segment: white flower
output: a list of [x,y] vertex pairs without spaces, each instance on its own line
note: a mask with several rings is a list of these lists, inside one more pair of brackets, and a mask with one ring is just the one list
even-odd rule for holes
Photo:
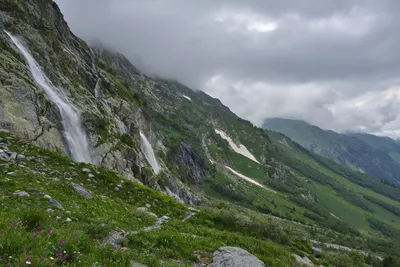
[[12,257],[13,256],[9,256],[10,260]]
[[50,260],[54,260],[54,258],[52,257],[50,257]]
[[30,261],[26,261],[25,264],[30,265],[32,263]]

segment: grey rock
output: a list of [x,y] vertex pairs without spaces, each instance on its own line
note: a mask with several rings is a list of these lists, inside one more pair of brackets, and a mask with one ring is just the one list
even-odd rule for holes
[[151,205],[147,203],[145,206],[148,208],[151,208]]
[[26,191],[31,194],[36,195],[40,195],[41,193],[39,190],[30,188],[31,189],[27,189]]
[[213,263],[207,266],[212,267],[265,267],[266,265],[256,257],[245,250],[235,247],[222,247],[213,254]]
[[7,175],[14,176],[15,174],[15,172],[7,172]]
[[90,178],[94,178],[95,176],[91,173],[89,173],[88,176]]
[[293,254],[293,255],[298,263],[302,264],[303,265],[310,266],[314,266],[314,265],[311,261],[311,260],[306,257],[302,258],[302,257],[296,254]]
[[203,183],[204,173],[204,168],[205,164],[202,160],[194,151],[191,147],[191,146],[181,141],[180,146],[180,152],[178,157],[177,160],[178,165],[180,165],[189,170],[189,180],[190,184],[199,186]]
[[19,155],[15,152],[12,152],[10,156],[10,159],[15,160],[17,159],[17,155]]
[[53,209],[49,208],[45,210],[47,211],[45,212],[52,214],[56,213],[55,212]]
[[7,161],[9,160],[9,156],[8,155],[4,150],[0,149],[0,160]]
[[93,197],[85,188],[78,184],[72,183],[72,186],[75,190],[77,192],[84,197],[88,199],[92,199]]
[[82,172],[87,173],[91,173],[92,171],[90,169],[86,168],[82,168]]
[[13,193],[13,196],[17,196],[21,197],[30,196],[29,193],[28,193],[25,191],[17,191]]
[[64,210],[64,208],[59,202],[54,199],[50,199],[49,202],[50,205],[53,205],[59,209]]
[[0,164],[0,168],[9,168],[9,165],[7,164]]
[[18,160],[24,160],[26,158],[25,155],[21,154],[18,154],[17,157]]

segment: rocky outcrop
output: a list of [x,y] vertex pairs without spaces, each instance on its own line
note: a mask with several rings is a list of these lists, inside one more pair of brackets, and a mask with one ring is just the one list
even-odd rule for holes
[[222,247],[214,253],[213,258],[213,263],[207,266],[212,267],[265,267],[266,265],[256,257],[245,250],[240,248],[232,247]]
[[199,157],[197,155],[193,150],[191,146],[182,141],[180,142],[179,153],[178,157],[177,162],[181,167],[187,171],[188,176],[190,184],[195,185],[200,189],[203,182],[204,174],[204,164],[203,160]]

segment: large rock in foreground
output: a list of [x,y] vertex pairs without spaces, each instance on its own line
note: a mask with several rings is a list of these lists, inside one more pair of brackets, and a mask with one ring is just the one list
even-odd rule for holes
[[232,247],[222,247],[214,253],[213,258],[213,263],[208,266],[210,267],[265,267],[266,265],[256,257],[245,250],[240,248]]

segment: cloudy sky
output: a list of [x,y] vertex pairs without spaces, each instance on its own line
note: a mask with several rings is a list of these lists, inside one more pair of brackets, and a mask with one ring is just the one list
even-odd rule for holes
[[396,13],[400,7],[400,0],[192,0],[56,0],[72,30],[79,36],[87,40],[97,40],[127,56],[134,64],[146,72],[177,79],[193,88],[200,89],[218,98],[240,116],[260,125],[265,117],[280,117],[302,119],[322,127],[342,131],[355,130],[400,137],[400,17]]

